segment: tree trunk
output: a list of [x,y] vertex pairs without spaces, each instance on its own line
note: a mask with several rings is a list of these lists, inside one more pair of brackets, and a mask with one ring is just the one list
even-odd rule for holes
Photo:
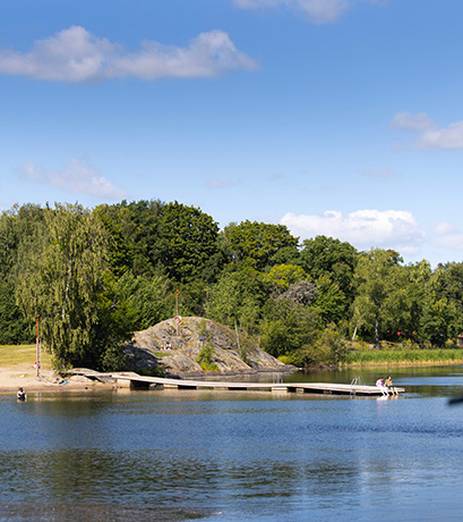
[[379,330],[379,323],[378,318],[376,318],[375,323],[375,346],[374,344],[375,349],[380,349]]

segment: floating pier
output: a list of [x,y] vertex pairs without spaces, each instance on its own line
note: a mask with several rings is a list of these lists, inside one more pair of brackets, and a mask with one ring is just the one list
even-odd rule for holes
[[[313,394],[355,396],[381,396],[382,392],[378,387],[374,386],[355,384],[323,383],[289,383],[242,382],[218,381],[190,380],[143,376],[133,372],[122,372],[102,373],[84,369],[76,369],[68,373],[75,375],[81,375],[91,379],[106,382],[110,381],[116,382],[117,386],[135,389],[148,389],[152,388],[160,390],[166,389],[189,390],[241,391],[265,391],[275,393],[306,393]],[[406,389],[399,387],[393,387],[397,393],[403,393]]]

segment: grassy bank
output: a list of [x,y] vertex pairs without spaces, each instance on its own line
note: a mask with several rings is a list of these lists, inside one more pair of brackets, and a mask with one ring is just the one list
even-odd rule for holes
[[350,352],[346,361],[345,366],[350,367],[360,367],[401,366],[430,366],[459,364],[463,364],[463,350],[455,349],[397,349],[393,350],[389,349],[378,350],[370,349],[365,349],[359,350],[355,349]]
[[[33,367],[35,360],[35,345],[0,345],[0,367],[7,368],[17,366],[28,366]],[[42,350],[41,360],[43,369],[51,369],[51,360],[49,355]]]

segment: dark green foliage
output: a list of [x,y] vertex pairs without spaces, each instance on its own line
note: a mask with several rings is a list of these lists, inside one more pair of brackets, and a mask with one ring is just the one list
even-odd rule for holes
[[339,332],[334,324],[330,324],[327,328],[322,331],[313,342],[304,346],[290,354],[289,361],[299,367],[309,368],[313,366],[323,366],[336,367],[340,364],[346,361],[350,351],[349,345],[342,334]]
[[301,304],[289,300],[278,298],[273,298],[268,301],[264,308],[264,319],[261,326],[261,347],[273,355],[276,356],[288,354],[295,351],[306,345],[310,344],[316,339],[321,326],[321,322],[317,313],[313,310]]
[[94,211],[101,220],[108,232],[110,240],[108,246],[108,257],[112,270],[117,276],[129,271],[135,275],[150,276],[157,272],[158,268],[160,252],[158,247],[159,233],[159,222],[162,205],[159,201],[149,201],[144,200],[129,203],[125,201],[115,205],[99,205]]
[[244,267],[240,270],[232,272],[225,272],[214,286],[210,289],[206,305],[206,312],[209,317],[229,326],[233,328],[237,325],[249,333],[255,333],[261,316],[262,307],[265,300],[265,287],[261,280],[257,271],[252,268]]
[[16,344],[29,343],[34,340],[34,322],[26,320],[20,310],[16,303],[15,296],[15,284],[10,278],[0,282],[0,344]]
[[304,241],[302,249],[300,253],[300,264],[315,283],[323,277],[323,285],[329,284],[326,279],[335,284],[338,289],[343,295],[338,304],[342,301],[342,313],[345,315],[354,298],[354,273],[357,261],[358,254],[355,248],[347,242],[342,242],[336,239],[324,236],[317,236],[316,238]]
[[18,262],[19,243],[29,241],[34,237],[36,230],[43,222],[43,210],[33,205],[25,205],[21,207],[15,206],[9,211],[0,214],[0,344],[17,344],[31,342],[34,338],[34,318],[25,318],[17,304],[15,295],[16,283],[16,273]]
[[353,319],[355,327],[365,336],[373,340],[378,344],[384,330],[384,323],[387,299],[391,298],[389,290],[394,290],[394,278],[390,276],[398,270],[399,266],[396,254],[384,250],[376,249],[363,254],[359,258],[355,274],[356,290]]
[[298,255],[297,247],[298,243],[297,238],[293,237],[285,226],[248,221],[244,221],[239,224],[231,224],[224,229],[223,236],[223,245],[231,261],[235,263],[239,263],[246,262],[258,270],[262,270],[269,266],[291,262],[297,259]]
[[453,338],[457,335],[463,332],[463,263],[448,263],[443,265],[439,265],[432,276],[430,285],[434,295],[434,299],[439,300],[446,304],[447,311],[446,312],[448,329],[447,336]]
[[160,262],[172,279],[182,282],[189,282],[196,279],[202,279],[213,271],[211,266],[216,260],[218,253],[218,226],[212,217],[197,208],[175,202],[164,205],[161,209],[158,226],[158,238],[156,244]]
[[115,288],[115,294],[120,306],[124,311],[125,319],[129,324],[132,331],[145,329],[159,322],[172,316],[174,308],[174,291],[173,286],[166,276],[160,274],[149,277],[135,276],[130,272],[127,272],[114,282]]
[[349,305],[349,297],[340,289],[339,284],[332,279],[330,275],[324,274],[317,279],[315,287],[316,287],[315,299],[313,303],[318,312],[325,323],[329,323],[331,322],[338,323],[348,315]]

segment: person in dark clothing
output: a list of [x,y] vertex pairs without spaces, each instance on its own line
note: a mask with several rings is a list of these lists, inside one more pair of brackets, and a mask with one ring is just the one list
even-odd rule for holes
[[21,387],[18,389],[17,396],[17,400],[22,402],[26,401],[27,397],[25,390]]

